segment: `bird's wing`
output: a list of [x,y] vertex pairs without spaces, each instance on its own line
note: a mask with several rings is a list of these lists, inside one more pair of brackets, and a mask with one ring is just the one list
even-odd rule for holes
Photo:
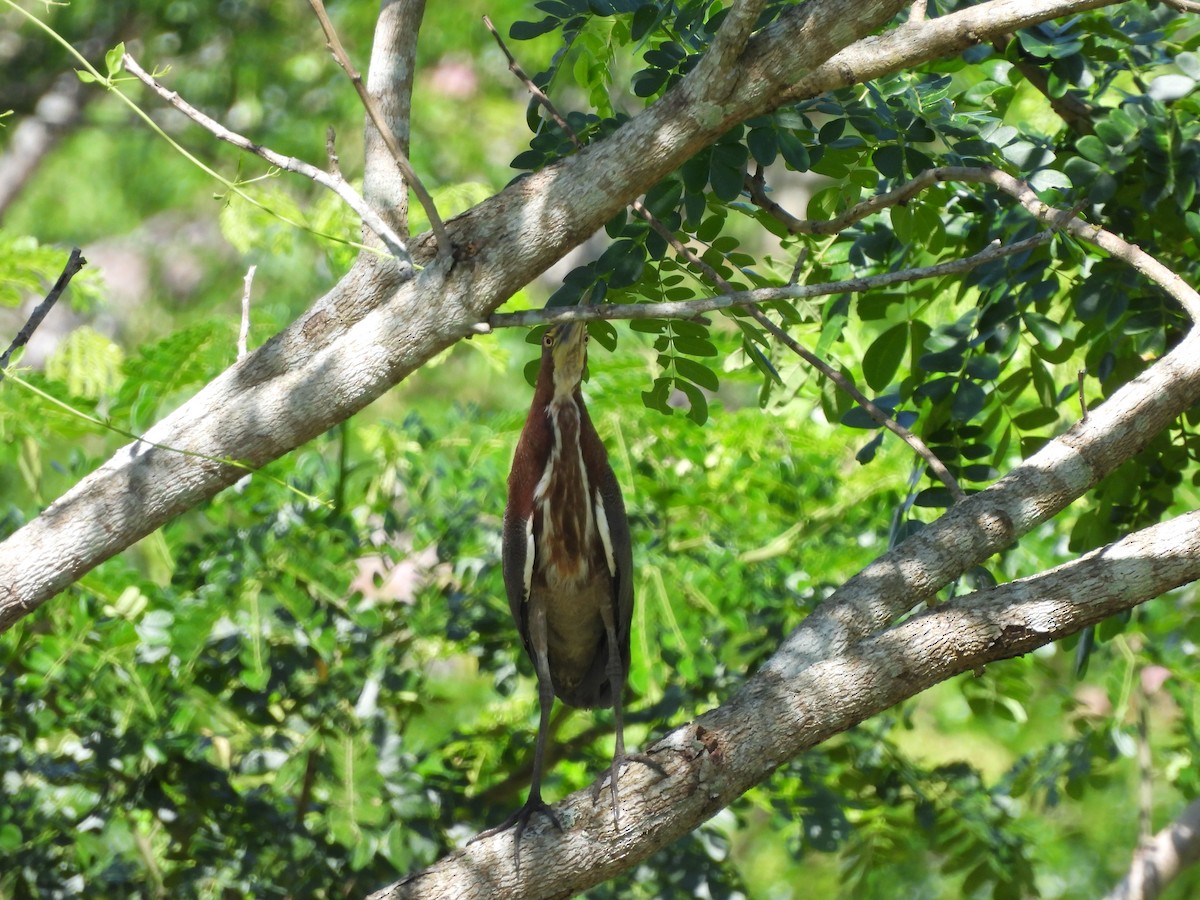
[[626,513],[619,485],[611,468],[605,465],[597,490],[596,512],[613,580],[612,597],[616,613],[617,638],[623,663],[627,670],[629,664],[631,623],[634,599],[633,594],[631,537]]

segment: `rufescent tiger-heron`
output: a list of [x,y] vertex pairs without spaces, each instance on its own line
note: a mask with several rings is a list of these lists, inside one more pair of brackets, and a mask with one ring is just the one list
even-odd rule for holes
[[[561,823],[540,795],[553,697],[577,708],[613,706],[616,732],[614,759],[606,777],[610,783],[615,827],[619,827],[618,775],[624,763],[635,760],[663,773],[659,764],[640,754],[627,754],[624,744],[622,696],[630,663],[630,629],[633,606],[631,535],[619,485],[584,404],[580,386],[586,363],[587,329],[583,322],[552,325],[543,336],[540,367],[531,408],[515,450],[503,527],[503,575],[510,608],[537,676],[540,713],[530,792],[526,804],[500,825],[481,833],[481,838],[516,826],[513,851],[519,867],[520,839],[533,814],[541,812],[561,831]],[[605,782],[601,777],[593,791],[597,800]]]

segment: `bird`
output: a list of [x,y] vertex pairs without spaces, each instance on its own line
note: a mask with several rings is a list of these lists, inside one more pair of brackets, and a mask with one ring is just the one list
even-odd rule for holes
[[554,697],[576,708],[613,707],[615,727],[615,750],[611,766],[594,787],[593,800],[598,800],[607,778],[611,791],[614,825],[619,830],[618,776],[623,765],[634,760],[664,774],[662,767],[646,755],[626,752],[623,731],[623,693],[630,666],[630,632],[634,600],[630,528],[619,484],[583,400],[581,385],[586,365],[587,328],[583,321],[552,324],[543,335],[540,365],[531,407],[514,452],[503,524],[502,571],[510,609],[537,677],[540,718],[534,753],[531,788],[525,805],[502,823],[481,833],[475,840],[516,827],[513,850],[519,872],[521,837],[533,815],[541,813],[562,833],[562,825],[540,793]]

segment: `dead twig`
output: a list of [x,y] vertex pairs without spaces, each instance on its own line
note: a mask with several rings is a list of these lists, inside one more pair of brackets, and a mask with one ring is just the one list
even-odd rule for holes
[[62,272],[47,295],[35,308],[12,342],[0,358],[0,381],[4,379],[5,370],[14,352],[27,344],[48,313],[57,302],[73,278],[87,263],[79,248],[73,248]]

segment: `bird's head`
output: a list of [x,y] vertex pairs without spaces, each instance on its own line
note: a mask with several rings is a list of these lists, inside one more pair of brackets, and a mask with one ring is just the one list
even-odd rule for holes
[[553,324],[543,336],[543,366],[548,364],[552,366],[555,399],[565,399],[571,396],[581,382],[586,364],[586,347],[588,336],[586,324],[578,321]]

